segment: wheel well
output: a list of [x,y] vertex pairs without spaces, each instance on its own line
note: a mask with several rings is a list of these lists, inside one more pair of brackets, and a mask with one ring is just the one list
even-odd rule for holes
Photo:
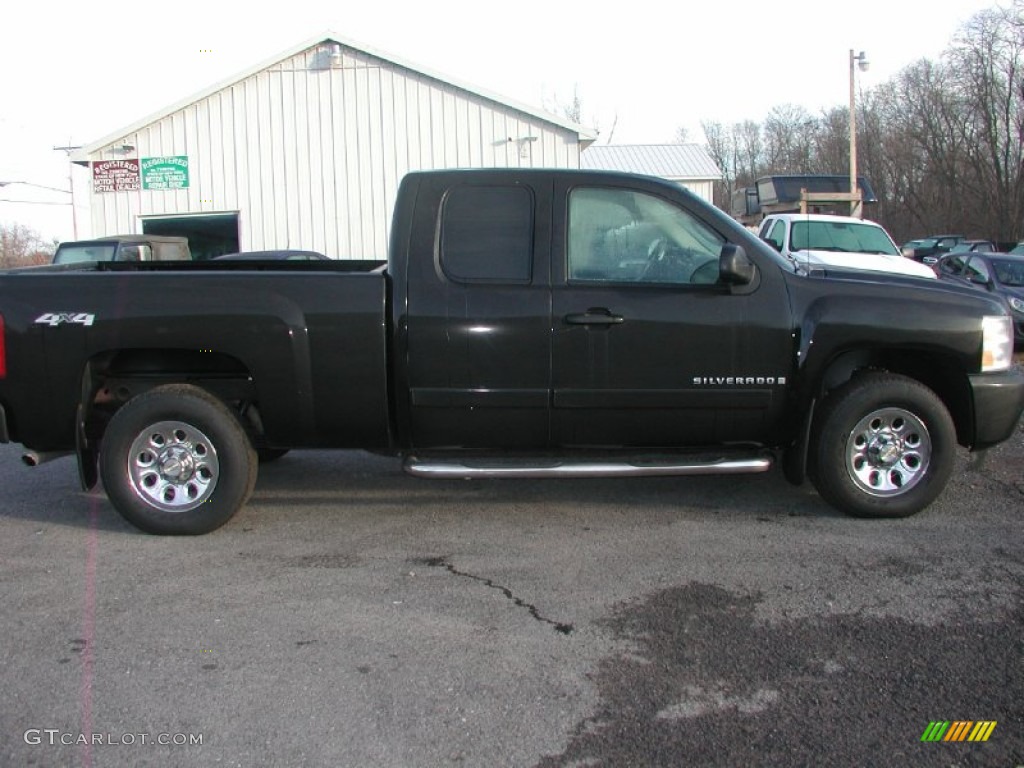
[[211,350],[191,349],[127,349],[101,356],[93,361],[93,368],[97,373],[111,377],[136,377],[150,375],[189,377],[249,375],[249,371],[243,363],[233,356]]
[[840,386],[862,372],[870,370],[879,370],[901,375],[918,381],[931,389],[943,402],[950,414],[956,427],[958,442],[962,445],[969,444],[973,430],[973,412],[968,381],[957,361],[934,350],[901,350],[856,350],[843,353],[830,362],[821,376],[816,398],[822,398],[830,391]]
[[240,415],[256,400],[256,391],[250,371],[240,360],[227,354],[195,349],[129,349],[105,353],[90,360],[86,370],[83,395],[87,439],[97,440],[101,437],[111,416],[123,405],[134,397],[162,385],[180,383],[193,384],[217,397]]

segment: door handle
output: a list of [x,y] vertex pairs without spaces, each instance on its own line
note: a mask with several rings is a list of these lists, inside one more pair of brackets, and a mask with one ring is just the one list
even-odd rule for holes
[[592,308],[583,313],[577,313],[569,314],[564,317],[564,321],[568,324],[587,325],[614,325],[623,323],[625,319],[621,316],[614,315],[605,309],[594,309]]

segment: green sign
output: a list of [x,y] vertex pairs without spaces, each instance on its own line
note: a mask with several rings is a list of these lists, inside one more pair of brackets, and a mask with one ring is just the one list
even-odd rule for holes
[[148,190],[173,190],[189,188],[189,169],[187,156],[169,156],[171,157],[141,158],[141,165],[142,187]]

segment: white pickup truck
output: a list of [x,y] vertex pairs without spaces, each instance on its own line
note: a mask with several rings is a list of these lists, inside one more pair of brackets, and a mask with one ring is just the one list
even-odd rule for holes
[[863,270],[901,274],[935,279],[936,275],[930,267],[903,256],[886,230],[875,222],[844,216],[817,214],[783,213],[765,216],[757,235],[804,270],[835,268]]

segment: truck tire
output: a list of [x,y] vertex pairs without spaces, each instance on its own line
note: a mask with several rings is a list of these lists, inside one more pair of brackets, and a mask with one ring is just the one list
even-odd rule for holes
[[183,384],[163,385],[133,398],[114,414],[102,439],[100,449],[101,477],[111,503],[125,519],[149,534],[194,535],[210,532],[227,522],[245,503],[255,486],[258,465],[256,453],[240,421],[224,403],[201,388]]
[[850,515],[859,517],[894,518],[910,516],[925,508],[942,492],[952,473],[956,448],[955,428],[947,409],[935,393],[918,381],[899,375],[872,372],[857,376],[827,397],[815,422],[810,454],[811,477],[820,495],[833,506]]

